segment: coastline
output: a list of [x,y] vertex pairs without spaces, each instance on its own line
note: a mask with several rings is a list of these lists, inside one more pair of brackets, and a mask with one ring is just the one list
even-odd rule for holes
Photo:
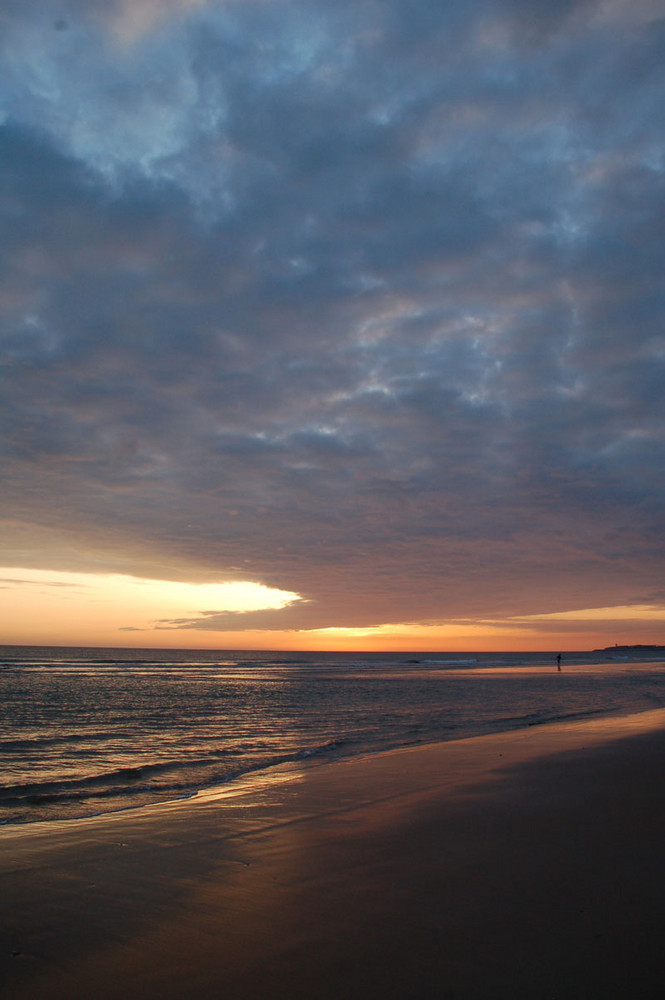
[[665,831],[665,808],[659,799],[659,782],[665,762],[665,709],[649,712],[560,723],[346,759],[301,769],[292,764],[186,799],[98,817],[0,829],[4,925],[0,975],[7,998],[230,997],[431,997],[635,996],[636,969],[642,982],[662,974],[660,948],[665,922],[660,903],[665,874],[660,848]]
[[88,651],[82,660],[67,649],[53,656],[43,649],[40,655],[6,662],[0,672],[0,698],[5,710],[0,765],[4,775],[0,792],[0,825],[79,818],[184,797],[293,760],[317,763],[329,760],[579,718],[641,712],[665,703],[665,662],[601,662],[591,659],[556,670],[554,662],[522,662],[524,654],[481,654],[471,667],[448,660],[422,664],[379,654],[359,661],[331,654],[329,660],[296,659],[235,662],[192,661],[190,651],[151,662],[130,657],[113,659],[109,650]]

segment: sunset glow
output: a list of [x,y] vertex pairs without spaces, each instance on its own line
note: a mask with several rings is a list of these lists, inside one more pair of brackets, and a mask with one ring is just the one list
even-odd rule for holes
[[245,582],[217,584],[197,584],[139,578],[116,574],[63,573],[0,567],[0,592],[5,616],[1,641],[12,644],[139,646],[143,645],[189,645],[181,642],[169,643],[159,633],[163,620],[179,615],[192,616],[212,605],[216,610],[237,614],[251,610],[283,607],[298,599],[296,595]]
[[[300,601],[298,595],[247,582],[205,583],[198,584],[138,578],[119,574],[92,574],[0,567],[0,594],[5,615],[0,640],[8,644],[83,645],[213,648],[252,648],[334,650],[471,650],[551,648],[578,649],[640,639],[657,642],[665,615],[665,606],[645,605],[591,609],[490,620],[383,624],[374,626],[260,630],[243,627],[244,617],[255,611],[290,609]],[[235,615],[238,630],[226,632],[205,627],[209,616]]]

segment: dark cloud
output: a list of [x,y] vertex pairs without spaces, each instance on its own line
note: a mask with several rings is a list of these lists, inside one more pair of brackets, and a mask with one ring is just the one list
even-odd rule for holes
[[661,111],[665,94],[664,25],[646,4],[479,2],[471,4],[283,3],[60,4],[35,3],[6,4],[2,18],[8,86],[0,142],[2,252],[8,264],[0,284],[5,383],[2,395],[6,564],[111,569],[194,579],[250,579],[300,593],[307,601],[284,610],[182,620],[182,628],[321,627],[534,612],[630,602],[645,592],[662,594],[663,406],[663,167]]

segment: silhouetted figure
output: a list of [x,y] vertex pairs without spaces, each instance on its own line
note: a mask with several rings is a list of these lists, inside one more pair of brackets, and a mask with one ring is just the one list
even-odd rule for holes
[[562,659],[561,654],[557,654],[556,660],[557,662],[557,669],[560,673],[561,669],[561,661]]

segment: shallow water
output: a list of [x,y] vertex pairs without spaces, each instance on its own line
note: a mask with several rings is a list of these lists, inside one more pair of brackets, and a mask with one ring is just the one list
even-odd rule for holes
[[665,663],[662,659],[610,661],[594,654],[565,654],[562,672],[556,671],[555,654],[407,654],[323,654],[20,648],[0,648],[0,822],[26,822],[77,817],[195,794],[201,788],[231,781],[239,775],[290,760],[315,763],[338,757],[602,714],[638,712],[665,705]]

